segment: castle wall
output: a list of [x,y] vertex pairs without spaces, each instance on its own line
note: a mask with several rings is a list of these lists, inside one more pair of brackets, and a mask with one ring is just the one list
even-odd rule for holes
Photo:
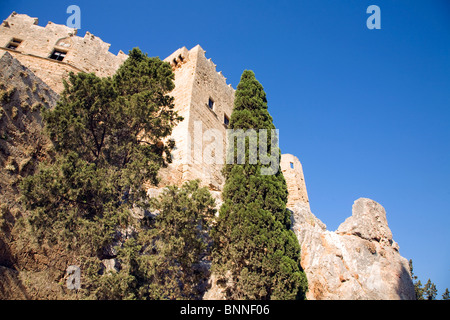
[[[171,93],[175,99],[176,110],[185,118],[174,130],[172,137],[176,142],[176,149],[173,154],[174,162],[169,168],[161,170],[162,185],[169,184],[175,181],[179,184],[192,179],[200,179],[203,185],[215,190],[221,190],[224,180],[221,172],[226,149],[226,126],[224,122],[224,116],[230,117],[234,101],[234,89],[226,83],[226,79],[221,73],[216,71],[216,65],[209,59],[205,58],[205,51],[198,45],[189,51],[185,48],[177,50],[164,61],[170,62],[174,70],[176,89]],[[214,102],[212,111],[208,105],[210,99]]]
[[[234,105],[234,89],[226,83],[226,79],[221,73],[216,71],[216,66],[211,60],[205,57],[205,52],[200,46],[196,46],[193,50],[197,57],[197,66],[194,79],[191,104],[191,112],[189,120],[189,128],[192,136],[193,131],[193,142],[192,149],[193,163],[190,167],[190,173],[191,177],[199,176],[203,178],[204,183],[212,189],[221,190],[224,183],[224,179],[221,173],[226,150],[226,127],[224,123],[224,115],[230,118]],[[211,110],[208,104],[211,98],[213,102],[213,107]],[[202,132],[203,139],[198,138],[198,132]]]
[[[38,26],[38,19],[14,12],[0,25],[0,50],[8,51],[18,60],[49,85],[55,92],[61,92],[63,88],[61,77],[66,78],[69,72],[93,72],[100,76],[111,76],[126,59],[127,55],[120,51],[117,56],[108,51],[111,46],[88,32],[82,37],[76,36],[78,30],[50,22],[44,27]],[[62,62],[49,58],[55,49],[66,54]],[[7,49],[13,39],[21,41],[16,49]]]
[[189,170],[186,158],[186,149],[190,146],[189,131],[189,118],[190,114],[192,90],[194,78],[194,74],[196,69],[196,57],[184,47],[177,50],[164,60],[172,65],[175,78],[175,89],[170,93],[174,98],[174,105],[178,115],[184,118],[178,125],[174,127],[170,139],[174,139],[176,143],[175,149],[172,152],[172,158],[173,162],[166,168],[160,169],[159,174],[161,181],[160,186],[171,185],[180,185],[187,180],[185,176],[187,175]]

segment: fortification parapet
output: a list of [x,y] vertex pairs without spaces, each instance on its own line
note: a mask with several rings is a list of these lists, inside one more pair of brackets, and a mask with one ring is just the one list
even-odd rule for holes
[[109,52],[110,44],[104,42],[99,38],[88,32],[82,37],[77,36],[77,30],[66,26],[50,22],[44,27],[38,25],[38,19],[14,12],[0,25],[0,50],[9,51],[13,56],[45,82],[56,92],[61,92],[63,88],[62,78],[66,78],[69,72],[93,72],[100,76],[111,76],[126,59],[127,55],[120,51],[117,56]]

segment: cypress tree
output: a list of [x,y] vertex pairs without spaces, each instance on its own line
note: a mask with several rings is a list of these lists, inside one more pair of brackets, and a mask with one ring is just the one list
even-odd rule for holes
[[[218,283],[224,285],[227,299],[288,299],[303,298],[307,285],[306,277],[300,266],[300,249],[298,241],[290,228],[290,213],[286,206],[288,193],[286,183],[278,163],[278,171],[272,175],[264,175],[261,171],[264,167],[259,158],[256,163],[250,161],[252,154],[249,147],[250,140],[246,137],[245,164],[226,164],[223,171],[226,179],[223,195],[223,203],[216,226],[212,234],[215,245],[213,256],[213,270],[218,276]],[[247,70],[243,72],[235,94],[234,110],[230,118],[229,128],[235,130],[268,129],[268,149],[269,153],[277,137],[272,136],[270,130],[275,129],[272,118],[268,111],[266,95],[262,86],[256,79],[252,71]],[[233,141],[228,140],[227,159],[233,158],[238,151]],[[277,153],[279,158],[280,152],[278,148]]]
[[433,284],[429,278],[427,282],[425,285],[424,289],[424,293],[426,300],[434,300],[436,299],[437,291],[436,285],[434,283]]

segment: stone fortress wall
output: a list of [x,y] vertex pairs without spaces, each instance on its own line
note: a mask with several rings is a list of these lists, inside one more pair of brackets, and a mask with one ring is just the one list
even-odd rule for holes
[[[180,185],[190,179],[199,179],[212,190],[221,191],[224,183],[224,178],[221,173],[226,149],[226,121],[230,118],[234,103],[235,90],[226,82],[226,78],[216,70],[216,65],[205,56],[205,51],[198,45],[190,50],[184,47],[177,50],[164,60],[172,65],[175,76],[175,88],[171,93],[175,100],[175,110],[185,119],[174,128],[172,136],[176,143],[176,148],[173,152],[173,163],[160,170],[161,186],[172,184]],[[50,22],[44,27],[38,26],[38,19],[14,12],[0,25],[0,50],[8,52],[58,93],[64,89],[61,79],[66,78],[70,72],[93,72],[99,76],[111,76],[128,57],[121,50],[116,56],[109,51],[110,45],[88,32],[82,37],[77,36],[77,30]],[[301,202],[309,203],[301,164],[299,160],[292,155],[282,155],[281,166],[289,189],[289,203]],[[213,146],[216,141],[223,147],[222,153]],[[213,160],[208,162],[205,156]],[[293,163],[294,170],[289,166]]]
[[[47,83],[56,92],[60,92],[64,89],[61,79],[67,77],[69,72],[93,72],[100,76],[111,76],[126,59],[127,55],[120,51],[117,56],[108,51],[110,44],[104,42],[99,38],[88,32],[82,37],[77,36],[77,30],[61,25],[50,22],[44,27],[38,26],[38,19],[14,12],[0,25],[0,50],[9,51],[12,55],[37,76]],[[64,56],[62,61],[55,59],[61,52]]]

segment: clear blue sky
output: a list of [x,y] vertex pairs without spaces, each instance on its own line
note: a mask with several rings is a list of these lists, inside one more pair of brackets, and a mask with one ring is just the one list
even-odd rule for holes
[[[450,286],[450,254],[449,250],[450,196],[450,0],[374,0],[234,1],[115,1],[41,1],[1,0],[0,15],[3,20],[13,11],[40,18],[40,26],[50,21],[64,25],[67,18],[66,9],[71,3],[80,6],[82,14],[81,37],[87,30],[111,44],[111,51],[116,54],[121,48],[125,53],[136,45],[152,56],[164,58],[181,46],[190,48],[200,43],[235,89],[243,69],[252,69],[266,90],[270,111],[280,132],[282,152],[297,155],[303,164],[312,211],[333,231],[351,214],[352,203],[361,196],[374,199],[385,207],[389,224],[403,256],[414,261],[416,274],[424,283],[429,278],[438,285],[439,299],[445,288]],[[366,8],[373,3],[381,8],[381,30],[368,30]]]

